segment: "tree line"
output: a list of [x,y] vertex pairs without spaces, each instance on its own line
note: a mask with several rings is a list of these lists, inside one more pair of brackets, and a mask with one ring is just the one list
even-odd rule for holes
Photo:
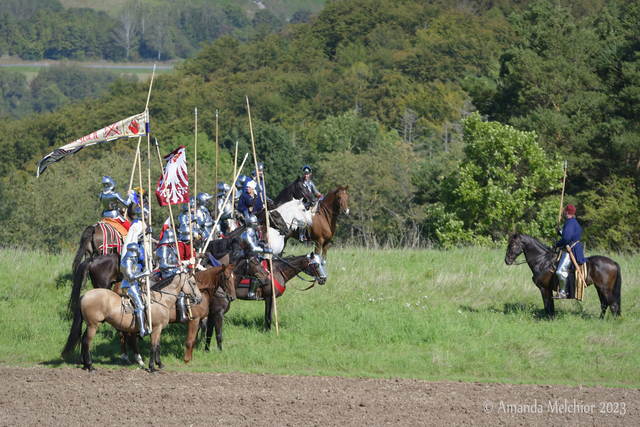
[[[577,205],[587,248],[634,249],[640,244],[637,187],[639,157],[635,97],[638,89],[638,7],[631,2],[585,3],[583,8],[541,1],[530,4],[487,2],[426,3],[415,0],[393,3],[375,0],[349,0],[330,3],[307,23],[291,25],[244,40],[228,35],[206,43],[173,74],[156,77],[150,102],[151,128],[165,154],[183,143],[192,147],[195,106],[199,116],[199,191],[213,192],[215,110],[220,110],[221,180],[229,180],[236,140],[243,154],[251,147],[245,96],[250,97],[258,157],[266,166],[268,195],[274,196],[299,174],[302,164],[312,164],[315,182],[324,194],[339,185],[349,184],[352,215],[340,219],[339,237],[344,241],[371,247],[474,244],[495,244],[515,229],[552,241],[557,223],[563,160],[569,161],[565,202]],[[124,192],[133,155],[132,144],[121,142],[92,147],[49,168],[39,180],[33,176],[38,161],[56,147],[144,109],[148,84],[118,79],[100,99],[84,99],[47,113],[40,113],[21,119],[3,118],[0,141],[0,214],[2,242],[44,245],[54,250],[78,240],[82,228],[99,218],[100,175],[111,174]],[[163,222],[167,214],[158,214],[153,221]],[[42,196],[53,191],[58,202]],[[65,215],[50,214],[56,205]],[[40,217],[26,213],[42,210]]]

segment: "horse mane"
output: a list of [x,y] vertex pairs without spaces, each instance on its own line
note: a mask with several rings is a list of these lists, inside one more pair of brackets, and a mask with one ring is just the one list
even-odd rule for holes
[[162,279],[151,287],[151,290],[155,291],[159,291],[165,288],[171,284],[177,275],[181,274],[183,273],[179,273],[163,279]]
[[280,193],[274,200],[274,204],[277,206],[281,204],[282,203],[282,199],[286,198],[291,192],[292,194],[292,189],[297,183],[302,182],[302,179],[299,175],[294,181],[285,186],[283,190]]
[[527,235],[523,233],[520,233],[520,236],[526,237],[530,241],[538,248],[548,254],[549,252],[553,252],[553,248],[550,247],[541,242],[537,239],[531,236]]

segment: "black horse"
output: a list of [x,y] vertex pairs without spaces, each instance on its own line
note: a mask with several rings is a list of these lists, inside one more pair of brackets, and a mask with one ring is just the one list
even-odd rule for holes
[[94,288],[98,288],[111,289],[113,284],[124,279],[119,269],[120,261],[120,255],[116,253],[112,253],[88,258],[81,263],[74,274],[72,291],[68,303],[68,307],[71,312],[75,312],[76,305],[79,298],[82,287],[87,288],[86,283],[87,275],[89,275]]
[[[313,252],[307,255],[289,257],[285,259],[281,258],[274,261],[274,265],[276,285],[276,297],[280,297],[286,288],[285,284],[299,273],[303,272],[311,276],[322,285],[326,283],[327,276],[322,258]],[[218,349],[222,351],[222,327],[224,314],[228,312],[231,302],[221,294],[216,293],[210,302],[208,321],[206,327],[206,341],[205,350],[209,350],[212,335],[215,328]],[[265,300],[265,331],[269,331],[272,323],[273,308],[271,279],[258,289],[258,298]],[[241,284],[240,268],[236,267],[236,298],[247,300],[248,284]],[[204,336],[204,324],[201,336]]]
[[[555,259],[554,250],[532,237],[521,233],[514,233],[509,237],[507,251],[505,257],[505,263],[510,266],[520,254],[524,253],[526,261],[534,275],[532,279],[541,292],[546,314],[551,317],[555,316],[553,292],[558,286],[557,276],[549,270]],[[587,274],[585,278],[587,285],[595,284],[601,305],[601,318],[603,318],[608,306],[614,316],[621,316],[621,273],[619,264],[609,258],[602,256],[593,256],[586,259]]]
[[299,175],[296,180],[284,188],[276,198],[274,201],[275,208],[281,206],[281,205],[294,199],[301,199],[309,205],[315,204],[317,200],[315,196],[311,192],[308,187],[304,183],[304,181]]

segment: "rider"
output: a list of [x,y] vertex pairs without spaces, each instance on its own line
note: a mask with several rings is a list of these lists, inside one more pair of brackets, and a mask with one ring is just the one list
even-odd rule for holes
[[209,194],[205,192],[200,192],[196,198],[198,203],[197,208],[195,214],[195,219],[202,235],[203,240],[207,240],[212,230],[213,223],[213,219],[211,218],[210,205],[210,201],[214,196]]
[[564,299],[568,297],[565,288],[569,272],[569,268],[572,263],[570,256],[566,249],[567,244],[569,246],[578,265],[582,265],[586,260],[583,254],[583,247],[580,241],[582,230],[578,222],[575,217],[576,209],[573,205],[569,205],[565,208],[564,215],[566,220],[561,231],[559,228],[558,232],[562,237],[554,246],[561,249],[562,253],[556,272],[559,282],[559,290],[557,298]]
[[[310,166],[307,164],[302,167],[302,175],[304,184],[315,197],[320,201],[323,197],[319,191],[312,180],[310,178],[312,171]],[[299,227],[299,241],[303,243],[306,239],[304,235],[305,229],[304,227]]]
[[121,289],[125,290],[134,303],[136,316],[140,325],[140,331],[139,333],[141,337],[152,333],[150,327],[146,327],[144,312],[145,307],[141,297],[139,283],[140,279],[149,275],[148,271],[142,272],[138,264],[139,248],[137,243],[130,243],[126,248],[126,252],[121,262],[120,267],[124,278],[121,284]]
[[[176,242],[174,233],[172,229],[167,229],[164,234],[157,247],[156,256],[160,273],[160,278],[165,279],[181,272],[180,266],[176,252],[175,247]],[[184,322],[189,319],[186,314],[185,295],[182,291],[179,293],[176,303],[180,317],[180,322]]]
[[253,212],[255,211],[253,207],[254,207],[255,191],[257,185],[255,181],[249,180],[246,184],[246,188],[242,194],[239,201],[238,205],[237,210],[245,216],[245,218]]
[[235,229],[235,224],[232,217],[233,207],[233,201],[230,196],[225,204],[225,199],[231,189],[226,183],[218,183],[217,206],[218,216],[222,211],[222,213],[218,227],[219,231],[225,234],[229,233]]
[[[131,243],[137,243],[143,239],[143,224],[140,218],[142,215],[143,210],[144,212],[144,219],[147,226],[146,234],[150,235],[153,230],[148,221],[149,211],[147,207],[142,208],[139,206],[135,209],[136,219],[132,222],[123,244],[125,248]],[[144,246],[140,246],[139,256],[140,265],[144,265],[144,262],[146,253],[150,253],[151,244],[151,240],[149,236],[147,243],[147,250],[145,250]]]
[[[256,215],[248,215],[245,221],[247,226],[240,239],[244,254],[247,259],[253,256],[257,256],[262,253],[272,254],[273,252],[271,248],[265,247],[263,243],[259,241],[259,238],[256,232],[258,225],[258,221]],[[259,283],[257,279],[252,279],[247,297],[249,299],[257,299],[256,291]]]
[[99,197],[101,204],[103,207],[102,220],[109,219],[115,220],[123,227],[119,230],[124,237],[127,233],[130,227],[130,222],[124,218],[118,209],[118,203],[128,208],[134,201],[134,194],[133,190],[128,190],[128,198],[125,200],[118,192],[114,190],[116,183],[110,176],[103,176],[102,181],[106,188],[100,193]]
[[[256,182],[256,198],[252,212],[258,212],[263,209],[264,205],[262,200],[271,201],[266,195],[266,189],[262,187],[264,187],[263,175],[264,165],[258,161],[257,168],[257,173],[255,169],[251,174],[251,180]],[[250,181],[245,181],[245,192],[247,186]]]

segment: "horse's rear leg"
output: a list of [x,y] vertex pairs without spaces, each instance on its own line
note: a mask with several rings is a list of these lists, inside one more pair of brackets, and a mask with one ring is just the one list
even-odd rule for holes
[[95,335],[97,328],[87,325],[86,330],[82,337],[81,342],[81,358],[85,368],[91,372],[96,372],[92,365],[92,360],[90,352],[90,346],[93,339]]
[[224,315],[221,311],[221,313],[209,314],[208,321],[206,341],[205,350],[210,350],[210,344],[214,329],[215,330],[217,346],[218,350],[222,352],[222,346],[223,338],[222,334],[223,322]]
[[601,312],[600,319],[603,319],[606,313],[607,309],[609,305],[606,298],[603,293],[599,287],[596,287],[596,288],[601,305]]
[[264,299],[265,303],[265,332],[266,332],[270,331],[271,327],[272,319],[272,314],[273,310],[272,309],[273,305],[272,296],[266,297],[265,295]]

